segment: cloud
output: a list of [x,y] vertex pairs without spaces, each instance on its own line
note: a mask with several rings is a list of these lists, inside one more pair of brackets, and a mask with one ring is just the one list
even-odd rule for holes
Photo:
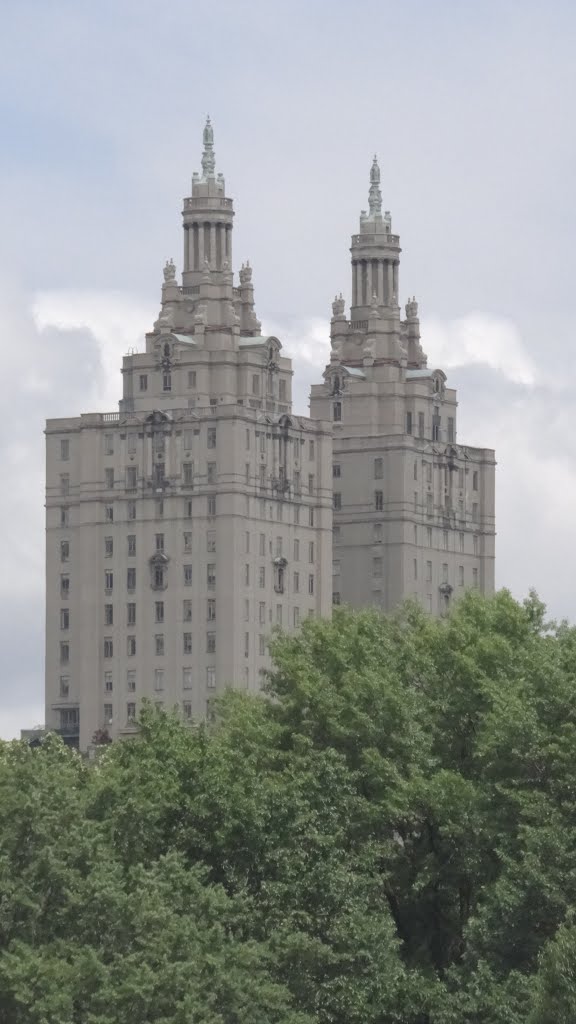
[[449,369],[473,365],[484,365],[496,370],[512,382],[530,387],[534,385],[536,378],[536,368],[524,345],[518,329],[513,321],[483,312],[473,312],[463,317],[450,321],[443,321],[432,318],[424,320],[422,325],[423,345],[428,354],[428,364]]

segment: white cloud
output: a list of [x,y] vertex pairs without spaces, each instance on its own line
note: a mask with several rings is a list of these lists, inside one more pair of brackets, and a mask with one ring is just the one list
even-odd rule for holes
[[524,345],[514,321],[481,312],[473,312],[463,317],[445,322],[432,318],[423,320],[422,328],[423,346],[428,355],[429,365],[449,369],[473,365],[484,365],[496,370],[512,382],[533,387],[536,377],[536,368]]

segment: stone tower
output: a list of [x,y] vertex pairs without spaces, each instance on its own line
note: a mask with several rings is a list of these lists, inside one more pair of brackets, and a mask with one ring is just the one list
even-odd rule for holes
[[494,585],[494,452],[461,444],[457,432],[457,398],[442,369],[430,369],[421,346],[418,305],[414,297],[406,303],[404,319],[398,303],[400,248],[399,236],[392,233],[390,212],[382,212],[379,165],[375,157],[370,171],[369,208],[360,215],[359,233],[352,236],[352,302],[349,320],[345,314],[345,302],[341,294],[333,300],[331,326],[331,357],[322,383],[311,387],[310,411],[313,418],[333,420],[333,602],[361,606],[374,604],[390,610],[406,597],[417,598],[428,612],[443,613],[468,586],[490,593]]

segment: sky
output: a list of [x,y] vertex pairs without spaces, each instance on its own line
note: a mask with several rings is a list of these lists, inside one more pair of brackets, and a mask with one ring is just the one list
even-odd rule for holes
[[384,205],[401,240],[400,297],[417,296],[429,366],[442,366],[459,395],[459,441],[497,449],[497,583],[521,598],[534,586],[554,617],[576,621],[575,570],[576,454],[573,407],[576,384],[575,191],[576,7],[565,0],[401,0],[250,0],[199,4],[193,0],[21,0],[17,5],[4,0],[0,46],[0,329],[5,387],[0,451],[7,491],[0,508],[4,570],[0,578],[1,612],[0,737],[43,722],[44,532],[44,419],[118,407],[121,356],[131,347],[139,348],[158,313],[163,262],[172,256],[181,269],[181,202],[200,163],[202,127],[208,112],[213,119],[217,165],[235,202],[234,270],[248,257],[254,268],[256,307],[264,329],[278,335],[294,361],[296,412],[306,413],[308,386],[319,379],[327,359],[331,300],[340,290],[350,302],[349,245],[367,196],[371,156],[379,154]]

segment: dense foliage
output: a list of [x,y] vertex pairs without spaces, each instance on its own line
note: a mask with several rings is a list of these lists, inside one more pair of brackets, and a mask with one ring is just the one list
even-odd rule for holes
[[471,594],[460,602],[449,619],[434,621],[409,605],[393,618],[337,610],[332,622],[308,621],[298,636],[277,636],[268,699],[230,692],[221,700],[216,724],[189,729],[174,716],[144,710],[139,739],[105,747],[96,762],[87,762],[50,735],[37,750],[20,743],[0,744],[0,1020],[15,1024],[359,1024],[573,1024],[576,1016],[576,630],[546,624],[535,596],[519,606],[505,591],[489,601]]

